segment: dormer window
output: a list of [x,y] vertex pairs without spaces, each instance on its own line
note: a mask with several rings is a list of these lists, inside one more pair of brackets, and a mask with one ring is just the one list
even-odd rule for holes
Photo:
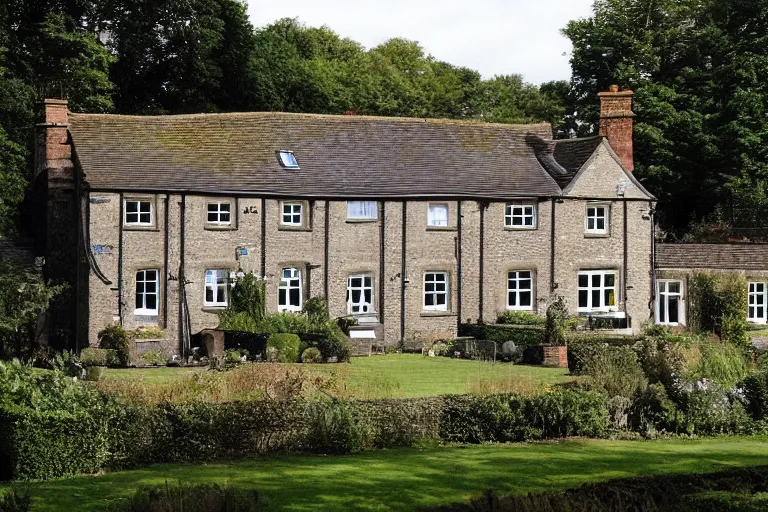
[[299,166],[294,154],[292,151],[280,150],[282,151],[278,151],[278,160],[282,167],[290,169],[299,169]]

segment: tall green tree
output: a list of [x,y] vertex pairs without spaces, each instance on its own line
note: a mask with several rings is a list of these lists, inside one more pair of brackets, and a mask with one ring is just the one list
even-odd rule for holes
[[592,17],[569,23],[564,32],[573,43],[571,94],[572,109],[578,113],[580,133],[594,133],[597,127],[596,94],[613,83],[634,89],[637,118],[635,133],[636,175],[660,200],[659,208],[662,225],[679,236],[692,224],[718,213],[739,223],[765,223],[768,206],[766,182],[766,83],[768,79],[766,36],[768,3],[762,0],[598,0],[594,4]]

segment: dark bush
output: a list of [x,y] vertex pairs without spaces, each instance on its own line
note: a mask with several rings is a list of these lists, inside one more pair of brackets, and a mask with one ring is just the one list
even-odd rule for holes
[[110,509],[111,512],[255,512],[260,510],[258,492],[224,487],[215,484],[205,485],[190,485],[182,483],[171,485],[166,482],[166,486],[140,488],[128,501]]
[[486,396],[454,395],[444,397],[443,416],[440,427],[440,437],[445,440],[451,442],[471,443],[520,441],[531,437],[528,419],[525,415],[526,399],[512,395],[492,395]]
[[763,372],[755,373],[747,377],[740,386],[743,390],[744,394],[746,410],[754,420],[768,420],[768,370]]
[[366,447],[369,432],[366,432],[367,422],[364,417],[355,417],[355,402],[332,399],[307,404],[307,409],[309,424],[304,447],[305,451],[326,454],[344,454],[360,452]]
[[117,355],[117,363],[121,366],[128,366],[130,362],[131,344],[131,337],[127,331],[121,327],[115,325],[106,328],[98,333],[99,344],[100,348],[105,349],[115,350]]
[[80,361],[85,367],[98,366],[107,366],[109,359],[109,351],[101,348],[86,348],[81,351],[80,357]]
[[497,324],[518,325],[544,325],[546,321],[545,318],[526,311],[506,311],[497,317]]
[[0,494],[0,512],[27,512],[30,510],[31,502],[31,497],[28,490],[22,491],[16,486],[9,488],[4,494]]
[[286,363],[294,363],[298,362],[299,356],[299,351],[300,339],[296,334],[280,333],[270,335],[267,344],[268,350],[273,349],[277,351],[277,362]]
[[165,460],[167,448],[173,444],[172,426],[163,409],[156,407],[148,407],[129,404],[117,404],[112,407],[109,415],[107,431],[110,456],[106,466],[111,469],[123,469]]
[[655,383],[640,391],[634,396],[629,411],[628,426],[631,430],[645,434],[654,434],[657,430],[670,431],[676,431],[678,418],[682,422],[682,417],[676,418],[676,406],[668,397],[664,386],[659,383]]

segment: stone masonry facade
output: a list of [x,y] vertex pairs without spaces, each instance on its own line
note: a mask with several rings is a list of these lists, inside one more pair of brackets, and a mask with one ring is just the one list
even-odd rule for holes
[[[655,199],[635,180],[605,138],[597,144],[570,175],[556,176],[561,189],[550,176],[549,192],[488,197],[472,192],[417,194],[375,198],[375,219],[348,218],[348,202],[361,199],[358,194],[268,194],[253,190],[184,190],[183,183],[178,187],[120,187],[88,186],[100,170],[84,147],[83,137],[75,130],[70,149],[62,153],[62,139],[46,161],[45,150],[39,155],[52,177],[61,165],[79,168],[82,182],[72,187],[80,200],[78,245],[72,247],[86,270],[79,273],[76,290],[84,304],[78,318],[87,318],[79,333],[79,347],[96,344],[99,330],[116,323],[128,329],[153,325],[165,330],[164,352],[182,353],[185,330],[192,334],[217,326],[222,305],[206,305],[206,272],[217,270],[228,277],[243,271],[266,277],[267,312],[277,312],[282,271],[297,269],[302,303],[311,297],[326,297],[331,317],[357,316],[361,322],[354,329],[376,344],[421,343],[454,338],[461,321],[492,321],[509,309],[510,273],[521,272],[532,278],[531,301],[519,308],[542,316],[554,295],[563,296],[573,314],[587,297],[611,307],[580,314],[603,313],[626,319],[627,330],[637,332],[652,317],[649,307],[652,297],[652,210]],[[355,315],[348,301],[349,276],[361,274],[371,277],[371,312]],[[157,271],[155,312],[136,309],[141,271]],[[446,275],[446,303],[438,308],[427,307],[428,275]],[[43,132],[52,130],[59,137],[68,120],[59,103],[53,103]],[[508,218],[512,205],[532,207],[533,223],[511,226]],[[137,202],[149,207],[152,219],[139,225],[127,221],[127,208]],[[230,219],[225,225],[209,223],[209,203],[229,204]],[[286,226],[283,220],[285,202],[301,206],[301,222]],[[591,274],[610,273],[616,281],[599,289],[586,289],[587,275],[589,280],[601,278]],[[586,227],[597,206],[605,224],[600,234]],[[438,226],[429,224],[431,206],[447,213],[447,220]],[[69,230],[73,219],[57,220]],[[620,111],[632,113],[629,106],[619,102]],[[72,160],[57,158],[72,153]]]

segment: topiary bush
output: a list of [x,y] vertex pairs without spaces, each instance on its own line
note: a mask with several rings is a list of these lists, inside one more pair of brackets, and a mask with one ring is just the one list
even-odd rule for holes
[[128,331],[119,326],[114,325],[106,328],[98,333],[99,346],[103,349],[108,349],[115,350],[117,357],[117,361],[120,366],[128,366],[130,363],[131,346],[132,338]]
[[300,337],[294,334],[280,333],[270,335],[267,343],[268,351],[270,348],[277,351],[277,362],[286,363],[294,363],[298,362],[299,356]]
[[567,324],[569,317],[566,301],[563,297],[558,295],[551,302],[546,311],[546,316],[544,338],[544,344],[560,346],[566,344],[566,336]]
[[312,347],[304,349],[301,355],[301,363],[313,364],[322,363],[323,361],[323,357],[319,349]]

